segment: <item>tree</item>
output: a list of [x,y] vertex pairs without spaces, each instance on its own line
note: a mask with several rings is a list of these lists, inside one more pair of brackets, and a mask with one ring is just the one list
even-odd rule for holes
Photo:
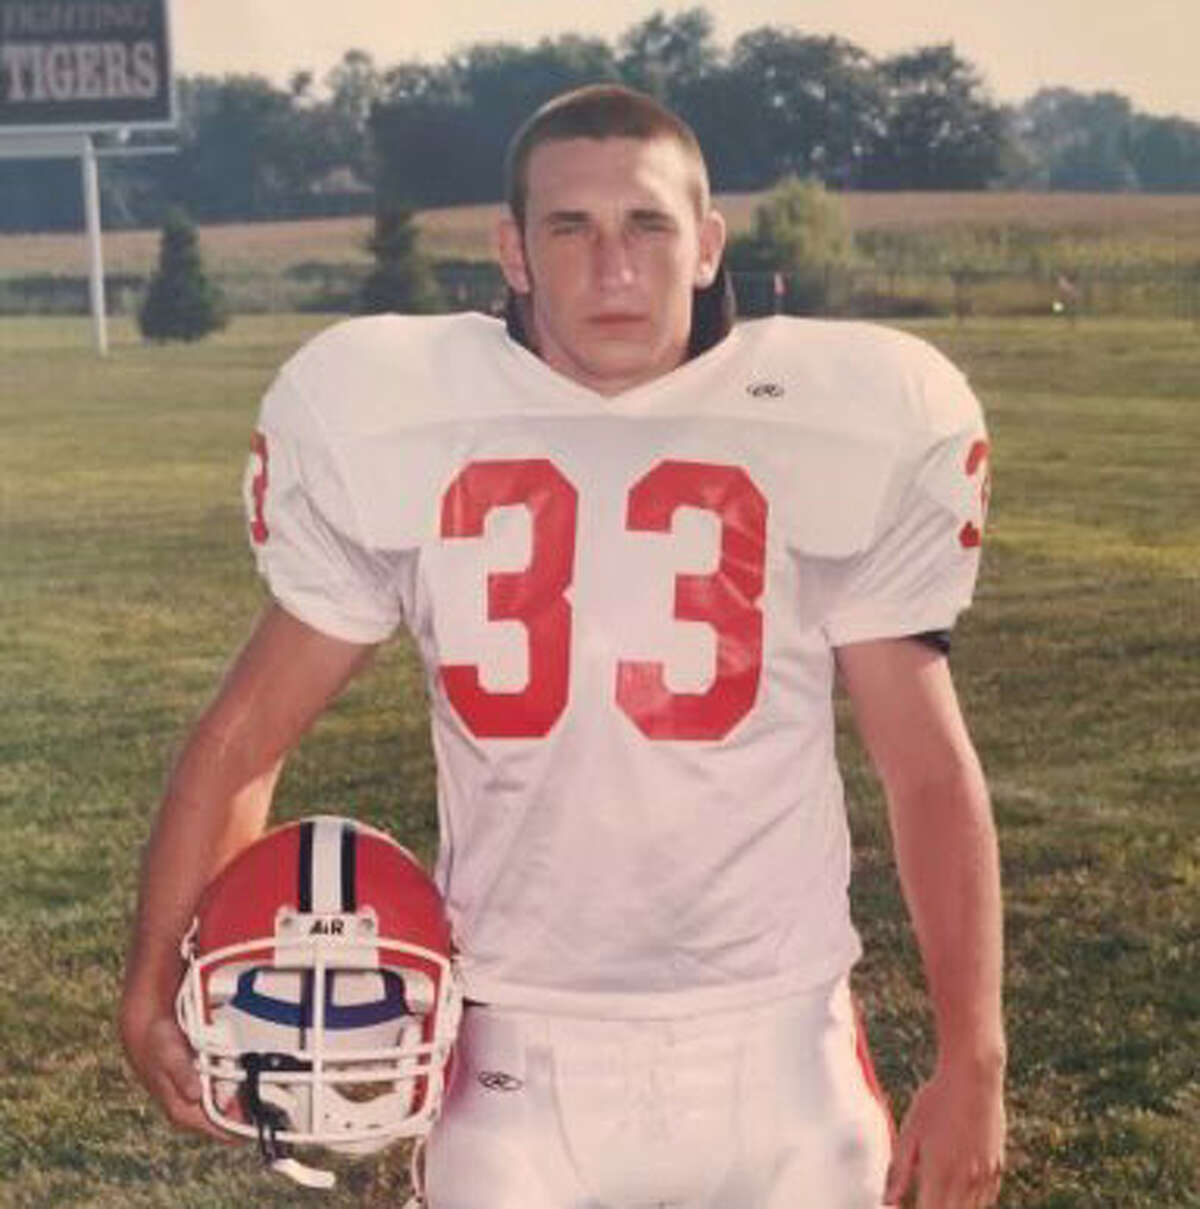
[[725,113],[725,122],[749,149],[760,177],[738,184],[755,188],[788,175],[813,176],[835,185],[851,185],[859,174],[859,165],[880,125],[883,100],[879,83],[866,53],[847,41],[831,37],[807,37],[767,26],[743,34],[734,45],[730,63],[732,92],[743,98],[734,111]]
[[313,102],[302,77],[294,77],[290,90],[281,90],[257,76],[231,76],[223,78],[184,77],[179,85],[180,153],[152,165],[163,195],[199,218],[214,221],[279,217],[307,212],[308,203],[322,182],[340,167],[361,171],[365,139],[330,102]]
[[382,98],[384,91],[383,79],[370,54],[362,49],[353,49],[346,52],[339,64],[326,75],[325,82],[331,93],[329,104],[325,107],[327,123],[339,141],[343,161],[361,181],[369,181],[372,175],[368,123],[372,109]]
[[144,338],[151,340],[195,340],[226,325],[227,315],[220,292],[207,278],[203,269],[195,230],[188,216],[178,208],[168,211],[163,224],[158,268],[151,280],[148,292],[138,314],[139,327]]
[[371,55],[362,49],[352,49],[345,52],[341,61],[325,76],[325,82],[331,92],[331,105],[338,114],[344,116],[351,125],[363,128],[369,115],[372,105],[382,97],[383,82]]
[[603,41],[566,36],[527,47],[506,43],[476,44],[437,70],[421,70],[413,65],[384,74],[385,99],[373,108],[370,127],[379,167],[379,187],[388,195],[421,207],[497,199],[505,148],[513,132],[535,108],[563,90],[588,83],[618,78],[612,51]]
[[[840,201],[818,180],[790,177],[778,183],[755,209],[750,233],[732,239],[726,255],[730,268],[744,272],[779,274],[787,310],[794,313],[811,313],[826,308],[831,301],[833,271],[847,267],[854,259],[853,237]],[[759,289],[757,299],[748,292],[739,302],[748,313],[763,309],[764,291]]]
[[190,211],[211,220],[228,220],[269,214],[281,194],[287,192],[301,172],[298,160],[306,155],[305,143],[289,130],[294,104],[293,95],[274,88],[267,80],[254,76],[235,76],[219,79],[195,77],[179,89],[182,114],[180,154],[165,166],[174,179],[173,197],[186,201]]
[[676,102],[679,113],[693,129],[704,152],[713,188],[725,191],[750,190],[760,188],[778,178],[763,161],[763,154],[758,140],[754,136],[754,120],[741,78],[725,64],[718,64],[714,69],[687,87]]
[[495,198],[502,175],[503,156],[510,137],[535,109],[559,93],[578,86],[619,79],[612,49],[601,40],[568,35],[554,39],[544,38],[532,48],[503,43],[474,45],[458,62],[463,93],[470,103],[472,123],[477,127],[477,198]]
[[622,34],[618,43],[619,52],[617,65],[621,78],[631,86],[652,94],[670,105],[677,104],[686,91],[715,69],[719,61],[719,53],[712,41],[714,25],[711,15],[704,8],[692,8],[668,17],[660,10]]
[[1160,118],[1136,115],[1132,128],[1129,146],[1129,155],[1142,189],[1161,193],[1200,192],[1200,125],[1178,117]]
[[1004,110],[986,98],[981,79],[971,65],[957,55],[951,43],[920,48],[884,61],[879,68],[887,93],[885,116],[866,158],[860,184],[874,189],[908,189],[971,190],[985,188],[1001,174],[1008,156],[1008,130]]
[[1017,134],[1030,159],[1038,166],[1037,180],[1044,188],[1070,190],[1113,190],[1137,188],[1137,172],[1131,160],[1131,139],[1134,114],[1129,99],[1112,91],[1087,94],[1063,87],[1040,90],[1019,109]]
[[367,246],[376,258],[376,266],[363,285],[360,297],[360,312],[371,314],[394,312],[405,313],[424,313],[438,310],[442,300],[430,266],[418,249],[418,234],[412,209],[395,202],[382,202],[376,210],[374,230]]
[[[79,230],[84,222],[82,197],[79,180],[80,171],[78,162],[63,160],[0,160],[0,230],[18,232],[44,230]],[[110,176],[106,167],[101,173],[101,188],[106,188]]]
[[[404,199],[406,203],[420,208],[496,200],[500,170],[482,142],[472,109],[465,104],[443,96],[419,95],[379,104],[372,112],[369,127],[377,166],[377,189],[385,196]],[[478,166],[481,156],[485,156],[493,170],[486,184]]]

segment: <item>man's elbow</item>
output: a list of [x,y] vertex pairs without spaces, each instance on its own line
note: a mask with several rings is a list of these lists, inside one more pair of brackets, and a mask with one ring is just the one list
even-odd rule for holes
[[281,760],[280,754],[272,751],[248,723],[248,719],[235,711],[210,707],[193,724],[169,776],[167,790],[167,797],[192,797],[198,794],[206,799],[230,797],[277,768]]
[[951,749],[939,758],[922,760],[897,769],[889,769],[883,777],[884,788],[890,811],[894,814],[915,811],[921,814],[948,812],[972,818],[991,827],[990,800],[983,770],[973,748]]

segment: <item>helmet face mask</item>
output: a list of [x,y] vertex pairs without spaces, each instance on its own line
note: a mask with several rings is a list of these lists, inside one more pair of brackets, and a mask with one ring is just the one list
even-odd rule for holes
[[323,816],[273,829],[239,855],[207,889],[182,950],[188,964],[176,1003],[178,1019],[196,1054],[205,1112],[213,1122],[234,1134],[257,1139],[268,1161],[287,1159],[291,1145],[318,1145],[350,1156],[373,1153],[399,1138],[427,1133],[441,1107],[448,1058],[461,1012],[448,931],[437,890],[412,856],[384,834],[347,819]]

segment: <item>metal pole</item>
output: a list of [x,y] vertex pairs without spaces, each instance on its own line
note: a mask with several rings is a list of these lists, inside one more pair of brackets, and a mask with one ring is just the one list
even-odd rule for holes
[[106,356],[108,352],[105,297],[101,235],[99,187],[96,155],[91,135],[84,135],[82,142],[82,184],[89,248],[89,288],[94,346],[100,356]]

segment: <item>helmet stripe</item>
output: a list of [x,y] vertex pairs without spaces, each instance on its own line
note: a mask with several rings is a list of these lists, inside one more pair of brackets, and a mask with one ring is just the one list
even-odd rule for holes
[[302,913],[312,912],[314,825],[312,821],[303,821],[299,827],[298,880],[298,890],[297,909]]
[[319,816],[313,820],[313,847],[311,865],[312,900],[310,910],[319,914],[331,914],[343,911],[345,898],[344,877],[345,870],[343,828],[344,820],[329,816]]
[[356,868],[357,846],[357,829],[352,821],[347,820],[343,825],[341,839],[341,911],[348,914],[357,912],[357,898],[356,891],[357,883]]
[[[273,972],[256,966],[244,971],[238,977],[236,993],[230,1002],[232,1007],[258,1020],[294,1028],[312,1028],[314,1024],[314,976],[311,970],[301,971],[299,1000],[292,989],[272,988],[269,982]],[[377,980],[375,998],[360,1002],[341,1003],[336,1001],[339,972],[327,970],[325,974],[325,1027],[333,1030],[365,1028],[414,1016],[417,1012],[409,1002],[404,977],[396,971],[384,969],[373,975]]]

